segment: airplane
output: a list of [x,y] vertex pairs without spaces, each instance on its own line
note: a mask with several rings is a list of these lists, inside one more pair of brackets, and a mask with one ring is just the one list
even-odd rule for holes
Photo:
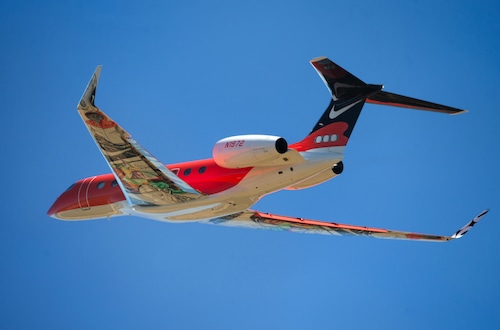
[[327,58],[319,57],[309,61],[329,89],[331,97],[330,103],[310,133],[300,141],[290,144],[282,137],[269,135],[242,135],[226,137],[215,143],[212,152],[212,158],[165,165],[152,155],[118,124],[95,105],[95,95],[102,66],[97,67],[77,107],[78,112],[91,135],[111,169],[112,173],[87,177],[76,182],[60,195],[47,212],[52,218],[69,221],[132,216],[173,223],[195,222],[239,227],[273,229],[294,232],[334,235],[351,235],[393,239],[443,242],[461,238],[489,211],[483,211],[450,236],[416,233],[329,222],[272,214],[254,210],[250,208],[264,196],[282,190],[299,190],[315,186],[342,174],[344,152],[357,120],[365,103],[393,106],[451,114],[459,114],[467,111],[383,91],[383,85],[367,84]]

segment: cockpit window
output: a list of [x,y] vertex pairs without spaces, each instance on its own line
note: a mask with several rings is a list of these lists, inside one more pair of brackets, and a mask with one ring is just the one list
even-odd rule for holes
[[67,191],[71,190],[75,185],[75,183],[71,184],[66,190]]

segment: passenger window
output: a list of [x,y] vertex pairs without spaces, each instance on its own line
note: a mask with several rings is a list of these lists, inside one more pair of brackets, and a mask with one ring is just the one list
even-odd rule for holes
[[184,175],[187,176],[191,173],[192,169],[190,168],[189,168],[184,171]]
[[105,186],[105,182],[100,182],[97,184],[97,188],[100,189],[101,189]]
[[112,187],[116,187],[118,184],[117,180],[116,179],[112,181],[111,185]]
[[206,170],[206,166],[203,166],[199,168],[198,172],[201,174],[203,174]]

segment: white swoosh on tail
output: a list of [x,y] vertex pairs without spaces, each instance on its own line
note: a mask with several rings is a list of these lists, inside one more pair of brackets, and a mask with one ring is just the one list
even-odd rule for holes
[[337,117],[351,108],[362,101],[364,101],[361,99],[340,109],[335,109],[335,105],[334,105],[329,114],[329,118],[332,119],[336,118]]

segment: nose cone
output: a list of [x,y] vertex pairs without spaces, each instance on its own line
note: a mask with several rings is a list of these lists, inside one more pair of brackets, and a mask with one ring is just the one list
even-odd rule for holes
[[56,218],[54,215],[55,215],[57,209],[56,204],[55,202],[49,209],[47,212],[47,215],[51,217]]
[[60,216],[61,212],[67,211],[78,207],[78,201],[76,196],[77,192],[75,189],[76,184],[72,184],[69,188],[60,195],[52,205],[47,212],[47,215],[53,218],[61,220],[65,218]]
[[58,215],[58,214],[68,208],[68,204],[64,202],[65,198],[64,198],[65,193],[62,193],[56,200],[52,205],[47,212],[47,215],[53,218],[57,219],[61,219]]
[[57,219],[61,219],[57,217],[57,213],[61,211],[62,209],[59,202],[59,197],[52,205],[47,212],[47,215],[51,217]]

